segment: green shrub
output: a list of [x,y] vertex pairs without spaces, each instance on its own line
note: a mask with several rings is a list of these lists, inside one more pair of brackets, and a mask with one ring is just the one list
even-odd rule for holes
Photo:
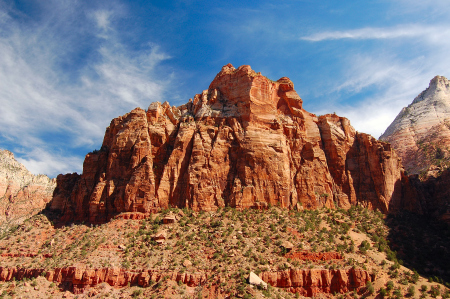
[[372,295],[374,292],[374,288],[371,282],[369,280],[366,285],[366,288],[369,294]]
[[431,286],[430,293],[433,298],[435,298],[440,295],[440,286],[436,285],[437,286]]
[[407,291],[407,295],[411,297],[413,297],[415,294],[415,290],[414,285],[413,287],[412,285],[408,287]]
[[393,281],[388,281],[386,287],[388,291],[392,290],[394,286]]

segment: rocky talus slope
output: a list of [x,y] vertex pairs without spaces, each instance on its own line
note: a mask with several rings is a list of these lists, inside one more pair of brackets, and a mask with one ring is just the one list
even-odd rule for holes
[[356,132],[347,119],[330,113],[319,117],[302,109],[302,101],[290,80],[284,77],[275,82],[254,71],[247,65],[236,69],[230,64],[223,67],[207,89],[182,106],[177,107],[153,102],[146,111],[139,108],[113,120],[107,129],[101,149],[86,155],[82,175],[74,174],[60,175],[51,208],[62,213],[62,219],[66,221],[88,221],[101,224],[120,212],[150,213],[169,207],[187,207],[194,210],[212,211],[227,206],[239,209],[252,208],[262,209],[274,205],[290,209],[296,209],[340,206],[346,208],[356,204],[386,212],[402,206],[401,178],[403,170],[399,159],[388,143],[378,141],[369,135]]
[[0,150],[0,226],[18,224],[36,214],[45,208],[46,204],[51,201],[56,184],[56,179],[51,179],[44,175],[34,175],[27,170],[22,164],[15,160],[14,155],[10,152],[6,150]]
[[429,87],[417,96],[410,105],[402,109],[395,119],[379,139],[391,143],[396,152],[402,159],[403,164],[408,173],[413,174],[421,174],[422,179],[430,175],[435,176],[439,174],[450,165],[450,154],[449,150],[450,142],[450,83],[447,78],[440,76],[436,76],[430,82]]

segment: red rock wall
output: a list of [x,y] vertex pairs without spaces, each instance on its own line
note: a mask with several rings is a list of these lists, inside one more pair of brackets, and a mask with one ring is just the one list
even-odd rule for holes
[[[116,268],[89,269],[74,267],[57,268],[50,271],[39,269],[7,268],[0,266],[0,281],[21,280],[25,278],[34,278],[43,275],[50,281],[60,283],[68,283],[75,294],[81,294],[89,287],[105,282],[114,287],[123,287],[129,285],[138,285],[142,287],[148,287],[152,281],[154,283],[167,279],[182,283],[192,287],[202,285],[206,283],[209,275],[205,273],[180,273],[172,271],[151,270],[129,271],[124,269]],[[311,297],[321,293],[343,293],[364,288],[367,282],[372,280],[367,271],[358,269],[337,270],[317,269],[291,269],[289,270],[274,272],[265,272],[261,274],[261,278],[266,282],[275,287],[284,288],[291,292],[295,292],[305,296]]]
[[89,269],[73,267],[57,268],[48,272],[43,269],[34,269],[10,268],[0,267],[0,281],[9,281],[13,279],[20,280],[27,278],[34,278],[43,275],[50,281],[60,283],[69,283],[72,287],[75,294],[83,293],[86,288],[105,282],[114,287],[123,287],[129,285],[138,285],[142,287],[148,287],[151,281],[158,282],[163,279],[167,279],[183,283],[189,286],[197,286],[206,283],[207,277],[206,273],[180,273],[172,271],[147,270],[135,271],[129,271],[124,269],[116,268]]
[[275,82],[251,70],[250,66],[233,67],[227,64],[215,78],[208,89],[197,95],[186,104],[178,107],[172,107],[167,103],[152,103],[146,111],[138,108],[113,120],[107,129],[101,150],[86,156],[81,176],[70,174],[58,177],[57,195],[51,209],[62,211],[64,221],[104,222],[120,212],[154,212],[167,207],[188,207],[195,210],[212,210],[226,206],[238,208],[263,208],[273,205],[293,209],[342,206],[346,208],[356,203],[386,212],[401,199],[400,183],[402,170],[399,160],[389,145],[354,130],[347,119],[334,115],[316,116],[303,110],[302,101],[293,88],[293,83],[285,77]]
[[364,270],[351,268],[347,270],[309,269],[293,269],[276,272],[263,272],[261,275],[262,280],[275,287],[283,288],[291,292],[300,294],[304,296],[311,297],[315,296],[320,293],[326,293],[330,294],[337,293],[345,293],[355,290],[357,291],[365,287],[367,282],[372,280],[372,279],[368,272]]

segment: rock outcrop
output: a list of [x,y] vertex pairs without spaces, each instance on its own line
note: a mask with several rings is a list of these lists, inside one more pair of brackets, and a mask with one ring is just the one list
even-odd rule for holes
[[55,268],[54,270],[46,271],[42,269],[10,268],[0,267],[0,281],[22,280],[25,278],[29,279],[44,275],[48,281],[60,283],[68,283],[74,294],[81,294],[88,288],[96,285],[105,282],[114,287],[124,287],[130,285],[138,285],[142,287],[148,287],[151,282],[157,282],[168,279],[185,284],[189,286],[197,286],[206,283],[208,276],[204,273],[180,273],[172,271],[147,270],[135,271],[130,271],[125,269],[117,268],[88,269],[83,267],[73,267]]
[[309,297],[313,297],[320,293],[326,293],[330,294],[339,293],[343,293],[362,290],[366,286],[367,282],[372,281],[372,278],[366,270],[350,268],[345,270],[343,269],[334,270],[326,269],[292,269],[275,272],[264,272],[261,274],[262,280],[266,282],[272,286],[282,288],[290,292]]
[[345,208],[357,204],[387,212],[401,205],[401,180],[403,171],[400,160],[390,146],[366,134],[356,132],[347,119],[333,114],[318,117],[302,109],[302,101],[290,80],[284,77],[275,82],[255,72],[247,65],[236,69],[229,63],[219,72],[208,88],[180,107],[157,103],[150,104],[147,111],[139,108],[113,120],[107,129],[101,149],[86,155],[82,174],[59,175],[51,209],[61,211],[63,221],[89,221],[93,223],[103,222],[122,212],[150,213],[169,207],[188,207],[194,210],[215,210],[220,207],[228,206],[240,209],[251,208],[261,209],[273,205],[293,209],[341,206]]
[[421,174],[422,180],[429,175],[437,176],[444,169],[450,166],[450,153],[448,149],[450,145],[450,84],[449,80],[441,76],[437,76],[430,81],[429,87],[417,96],[410,105],[402,109],[395,119],[379,139],[391,143],[396,152],[402,159],[405,169],[411,174]]
[[33,175],[22,164],[15,160],[14,155],[10,152],[6,150],[0,150],[0,227],[4,225],[10,225],[19,224],[24,220],[36,214],[45,208],[46,204],[50,202],[52,198],[53,192],[56,186],[56,180],[51,179],[44,175]]
[[[170,280],[185,284],[191,287],[199,286],[211,281],[212,276],[205,273],[181,273],[173,271],[149,270],[138,270],[134,271],[118,268],[88,269],[84,267],[77,267],[54,268],[54,270],[15,268],[0,267],[0,281],[22,280],[25,278],[29,279],[44,276],[49,281],[68,284],[74,294],[81,294],[87,289],[101,283],[105,282],[114,287],[124,287],[128,285],[138,285],[142,287],[148,287],[152,283],[156,283],[165,280]],[[261,277],[262,281],[276,287],[283,288],[288,291],[311,297],[321,293],[329,294],[338,293],[344,293],[356,290],[358,291],[365,287],[367,282],[373,279],[367,271],[360,269],[349,268],[349,269],[334,270],[328,269],[293,269],[276,272],[265,272],[261,273]]]

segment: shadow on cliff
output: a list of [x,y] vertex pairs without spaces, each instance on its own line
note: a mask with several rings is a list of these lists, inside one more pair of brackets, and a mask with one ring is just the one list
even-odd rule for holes
[[394,215],[388,215],[386,219],[386,225],[390,228],[388,236],[391,250],[397,252],[397,259],[405,266],[411,269],[415,269],[418,273],[435,281],[450,283],[450,225],[446,223],[433,219],[433,217],[421,215],[406,211],[402,211]]

